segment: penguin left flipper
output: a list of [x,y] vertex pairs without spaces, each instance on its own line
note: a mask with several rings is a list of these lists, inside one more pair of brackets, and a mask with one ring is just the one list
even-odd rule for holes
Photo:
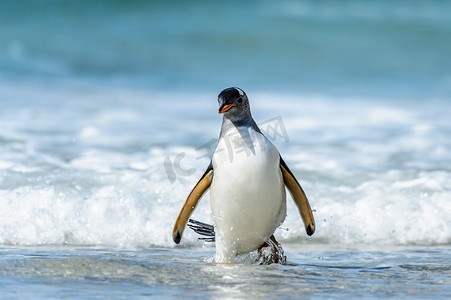
[[198,202],[202,197],[204,193],[208,190],[212,182],[213,176],[213,167],[211,162],[210,164],[198,182],[192,190],[188,196],[178,216],[174,225],[173,232],[173,239],[176,244],[180,243],[184,230],[188,221]]
[[297,180],[280,155],[280,167],[282,174],[284,182],[290,192],[293,199],[298,208],[298,210],[304,223],[307,234],[310,236],[314,233],[315,229],[315,223],[312,211],[310,205],[306,196],[302,188]]

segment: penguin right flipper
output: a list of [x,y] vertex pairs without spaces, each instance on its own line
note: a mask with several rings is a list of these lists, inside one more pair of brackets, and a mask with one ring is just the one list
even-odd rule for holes
[[208,190],[211,184],[213,177],[213,167],[211,161],[210,164],[198,182],[192,190],[186,200],[176,220],[173,230],[173,239],[176,244],[180,243],[184,230],[188,221],[198,202],[206,191]]
[[299,212],[304,223],[307,234],[310,236],[314,233],[315,229],[315,223],[312,211],[310,205],[306,196],[302,188],[291,171],[283,160],[280,155],[280,167],[283,177],[284,182],[290,192],[293,199],[298,208]]

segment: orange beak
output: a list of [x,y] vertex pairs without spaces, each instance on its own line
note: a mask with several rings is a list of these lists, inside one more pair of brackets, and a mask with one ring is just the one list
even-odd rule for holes
[[221,114],[226,112],[232,108],[233,107],[237,105],[235,104],[229,104],[224,106],[223,105],[222,109],[219,110],[220,115]]

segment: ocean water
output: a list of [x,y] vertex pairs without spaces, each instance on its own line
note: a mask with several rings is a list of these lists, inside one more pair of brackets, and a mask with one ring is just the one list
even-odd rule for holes
[[[5,298],[171,298],[187,296],[198,298],[381,298],[447,298],[451,297],[451,77],[450,1],[354,1],[343,3],[331,1],[271,1],[188,3],[101,1],[3,1],[0,5],[0,218],[0,297]],[[217,94],[224,88],[237,85],[249,95],[254,119],[277,147],[308,195],[318,227],[312,238],[307,238],[295,206],[289,198],[287,220],[275,234],[286,250],[288,265],[258,266],[247,260],[235,265],[214,265],[214,244],[198,241],[196,235],[187,229],[180,246],[175,246],[171,236],[172,226],[184,200],[209,163],[219,132],[222,117],[217,113]],[[192,218],[211,223],[208,194],[201,201]]]
[[[86,298],[93,299],[116,298],[153,298],[164,299],[180,297],[225,299],[282,298],[332,299],[385,298],[412,298],[429,299],[449,297],[450,271],[449,262],[442,259],[449,254],[449,248],[421,249],[410,250],[404,249],[386,249],[385,251],[348,249],[321,250],[316,247],[312,249],[299,248],[286,252],[291,258],[287,265],[256,266],[247,264],[219,265],[208,263],[204,259],[213,253],[202,249],[194,249],[182,251],[178,249],[143,249],[131,251],[103,249],[77,248],[59,248],[45,249],[35,247],[31,249],[22,249],[19,254],[17,249],[2,248],[0,262],[1,294],[3,299],[20,297],[43,298]],[[18,287],[27,287],[18,292]]]

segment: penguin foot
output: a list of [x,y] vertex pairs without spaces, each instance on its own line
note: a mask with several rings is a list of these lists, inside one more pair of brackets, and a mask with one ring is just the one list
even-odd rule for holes
[[284,255],[284,251],[273,235],[269,239],[258,248],[258,257],[257,264],[264,265],[268,265],[273,263],[286,264],[286,256]]

